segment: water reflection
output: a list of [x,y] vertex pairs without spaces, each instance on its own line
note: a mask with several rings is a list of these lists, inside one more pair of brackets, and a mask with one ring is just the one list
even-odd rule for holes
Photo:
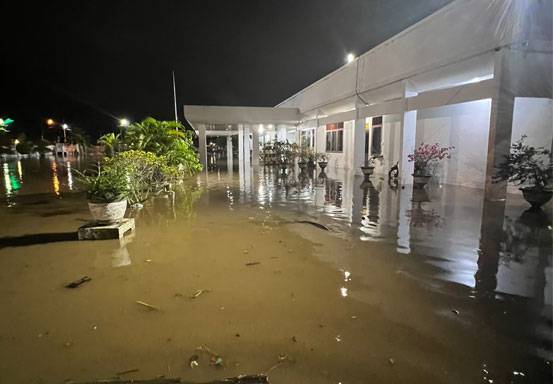
[[58,176],[57,167],[57,163],[54,161],[51,162],[52,180],[52,184],[54,193],[59,196],[60,192],[60,184]]

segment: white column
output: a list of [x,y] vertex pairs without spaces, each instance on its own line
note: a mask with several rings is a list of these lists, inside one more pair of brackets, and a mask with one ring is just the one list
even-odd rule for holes
[[496,172],[496,168],[499,163],[504,160],[504,156],[509,154],[511,142],[514,104],[514,93],[509,83],[508,68],[508,58],[509,52],[502,51],[496,53],[494,65],[494,79],[496,83],[495,95],[492,98],[491,104],[489,134],[488,139],[488,149],[485,184],[485,199],[491,201],[498,200],[502,200],[506,199],[507,183],[505,181],[494,183],[493,176]]
[[243,128],[243,160],[244,158],[243,164],[244,168],[248,173],[251,166],[250,157],[251,143],[250,136],[251,126],[249,125],[244,125]]
[[[403,185],[413,184],[413,180],[412,175],[414,171],[414,162],[408,162],[408,155],[413,152],[416,146],[416,136],[417,110],[412,111],[405,111],[401,119],[400,140],[400,150],[399,169],[400,183]],[[406,82],[404,86],[404,95],[405,107],[407,107],[407,98],[418,95],[416,92],[409,90],[409,86]]]
[[414,163],[408,161],[408,155],[413,152],[416,146],[416,133],[417,111],[412,111],[404,112],[401,123],[400,150],[401,157],[399,163],[400,177],[400,181],[402,185],[412,184],[413,182]]
[[244,159],[244,138],[243,125],[239,123],[238,128],[238,151],[239,163],[239,167],[243,167]]
[[365,118],[356,119],[353,125],[353,139],[352,168],[355,174],[362,174],[360,167],[364,164],[365,142]]
[[207,151],[206,130],[206,125],[204,124],[199,124],[198,127],[199,149],[199,154],[200,162],[205,170],[206,168],[207,170]]
[[233,168],[233,153],[232,136],[228,134],[227,139],[226,151],[227,157],[227,168],[229,172],[232,172]]
[[259,164],[259,125],[252,125],[252,157],[251,162],[252,166],[258,166]]

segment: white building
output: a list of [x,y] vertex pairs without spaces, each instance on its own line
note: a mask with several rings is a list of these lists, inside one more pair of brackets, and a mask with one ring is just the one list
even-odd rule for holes
[[407,156],[421,142],[455,146],[454,156],[439,170],[440,183],[485,189],[486,199],[503,199],[507,191],[506,183],[492,184],[491,179],[496,165],[509,150],[510,144],[526,133],[529,143],[550,148],[553,144],[553,85],[552,0],[456,0],[443,8],[285,100],[273,108],[184,106],[185,116],[199,133],[201,161],[206,162],[205,136],[239,134],[239,150],[242,166],[250,167],[250,145],[252,165],[258,164],[260,143],[275,138],[306,143],[320,152],[328,152],[329,167],[359,171],[367,156],[378,154],[384,156],[377,163],[376,173],[386,174],[392,165],[399,161],[401,184],[412,184],[413,164],[407,161]]

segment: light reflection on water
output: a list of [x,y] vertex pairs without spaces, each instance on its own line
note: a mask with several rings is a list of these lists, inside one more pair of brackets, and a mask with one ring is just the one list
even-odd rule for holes
[[[351,173],[329,170],[329,174],[317,175],[316,171],[300,174],[290,171],[286,174],[271,168],[260,169],[240,174],[238,188],[232,179],[227,180],[226,188],[237,188],[244,202],[253,202],[266,208],[293,212],[302,217],[309,217],[354,240],[386,243],[397,246],[397,251],[430,267],[425,273],[426,278],[445,280],[464,285],[482,296],[498,293],[528,297],[543,297],[547,305],[551,305],[551,296],[545,293],[551,290],[551,281],[542,282],[540,276],[551,272],[551,219],[550,208],[541,213],[525,212],[528,208],[519,196],[512,196],[506,205],[485,202],[481,191],[465,188],[444,187],[426,190],[399,189],[377,176],[368,181]],[[518,257],[508,257],[512,252],[505,251],[515,239],[517,243]],[[489,260],[496,260],[490,277]],[[499,236],[493,233],[492,227],[500,232]],[[489,251],[497,246],[497,251]]]

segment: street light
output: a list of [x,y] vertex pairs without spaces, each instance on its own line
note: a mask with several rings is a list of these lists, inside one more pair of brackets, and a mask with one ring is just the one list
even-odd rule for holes
[[62,127],[64,138],[64,143],[66,143],[67,142],[66,137],[66,130],[70,129],[69,128],[68,124],[64,123],[63,122]]
[[130,124],[129,120],[125,118],[123,118],[119,120],[119,123],[120,127],[128,127]]
[[52,126],[56,123],[55,122],[53,119],[49,118],[48,117],[47,122],[46,120],[48,126]]
[[352,53],[348,53],[346,57],[346,61],[348,64],[354,61],[355,59],[355,55]]

